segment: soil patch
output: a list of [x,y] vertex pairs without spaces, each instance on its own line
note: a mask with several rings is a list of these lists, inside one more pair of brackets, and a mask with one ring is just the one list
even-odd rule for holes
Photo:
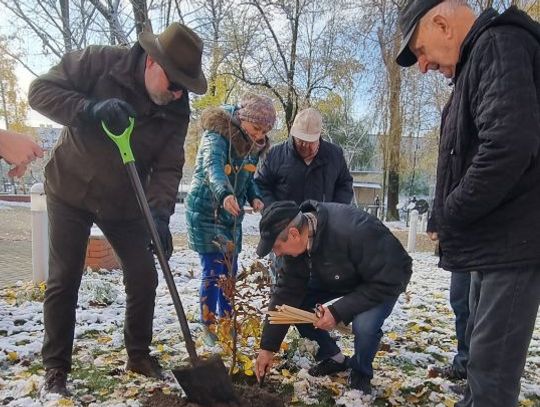
[[[426,233],[418,233],[416,239],[416,252],[426,252],[435,253],[435,248],[436,250],[437,244],[430,240]],[[408,230],[390,230],[395,235],[405,248],[407,247],[408,234]]]
[[[256,386],[240,385],[233,385],[239,402],[225,403],[216,403],[211,407],[284,407],[284,403],[280,397]],[[159,388],[147,399],[142,403],[143,407],[205,407],[198,404],[189,402],[184,398],[176,394],[164,394]]]

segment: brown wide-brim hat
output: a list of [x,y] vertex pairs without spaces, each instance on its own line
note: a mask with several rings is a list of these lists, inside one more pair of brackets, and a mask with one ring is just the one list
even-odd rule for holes
[[138,40],[143,49],[163,68],[170,81],[184,88],[197,94],[204,94],[207,90],[207,82],[203,72],[201,63],[203,47],[203,43],[197,34],[185,25],[178,23],[172,23],[161,34],[157,35],[150,32],[142,32],[139,36]]

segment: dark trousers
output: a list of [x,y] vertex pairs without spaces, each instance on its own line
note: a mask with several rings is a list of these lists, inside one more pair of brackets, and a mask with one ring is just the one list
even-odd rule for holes
[[[354,337],[355,352],[350,361],[350,367],[361,375],[371,379],[373,376],[373,371],[372,364],[379,347],[380,341],[383,334],[381,328],[385,320],[391,313],[397,298],[394,298],[355,316],[352,325]],[[296,326],[301,336],[317,342],[319,346],[319,350],[316,356],[316,360],[323,360],[339,353],[340,349],[327,330],[316,329],[312,324],[298,324]],[[317,303],[321,304],[341,296],[311,286],[301,307],[306,310],[312,311]]]
[[125,343],[128,356],[135,357],[148,354],[151,341],[155,294],[157,283],[157,274],[152,253],[148,250],[150,239],[142,219],[127,221],[102,221],[90,212],[69,206],[52,196],[47,196],[50,238],[49,274],[44,304],[44,318],[45,336],[42,351],[44,368],[58,368],[71,369],[78,292],[82,276],[87,245],[91,227],[94,222],[99,226],[114,249],[122,265],[126,298],[126,310],[124,328]]
[[469,298],[471,277],[470,273],[458,273],[454,272],[451,274],[450,295],[450,303],[455,315],[455,328],[458,345],[457,349],[457,353],[454,358],[452,366],[454,370],[461,375],[466,376],[466,371],[469,355],[469,343],[466,334],[466,329],[469,316]]
[[470,316],[466,334],[470,339],[470,355],[467,369],[468,377],[468,387],[463,399],[455,405],[461,407],[517,407],[521,380],[540,302],[540,267],[526,267],[497,272],[473,272],[471,278]]

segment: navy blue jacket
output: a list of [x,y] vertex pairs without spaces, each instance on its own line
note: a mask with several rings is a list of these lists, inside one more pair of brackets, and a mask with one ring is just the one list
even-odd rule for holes
[[350,204],[353,196],[352,179],[346,164],[342,149],[336,145],[322,140],[317,155],[308,166],[297,152],[293,144],[292,136],[288,140],[274,146],[270,149],[259,166],[255,175],[255,180],[262,195],[263,201],[266,207],[275,201],[286,200],[293,200],[299,205],[306,200],[315,200],[321,202],[334,202]]

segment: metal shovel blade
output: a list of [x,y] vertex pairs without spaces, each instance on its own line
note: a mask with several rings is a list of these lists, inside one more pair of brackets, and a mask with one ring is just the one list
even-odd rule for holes
[[206,360],[200,359],[196,365],[172,370],[175,378],[184,391],[189,401],[203,405],[210,406],[220,402],[231,402],[236,400],[231,380],[223,363],[222,359],[218,356],[214,356]]

